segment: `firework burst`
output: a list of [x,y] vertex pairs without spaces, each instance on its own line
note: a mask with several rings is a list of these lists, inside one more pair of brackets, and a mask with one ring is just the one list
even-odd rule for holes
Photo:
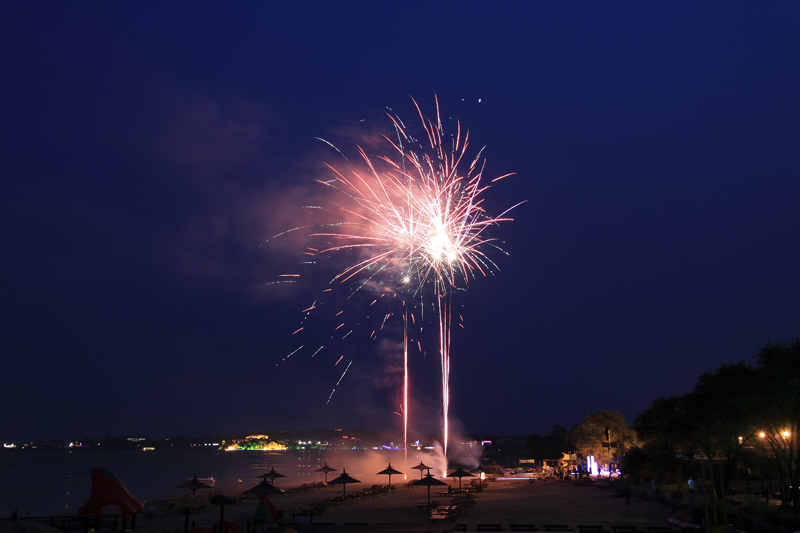
[[[417,142],[407,132],[400,119],[390,115],[397,134],[397,141],[385,136],[396,157],[380,156],[375,162],[359,147],[359,152],[366,165],[366,171],[353,170],[348,176],[328,164],[337,178],[320,183],[336,188],[351,199],[354,206],[340,208],[352,215],[354,222],[341,225],[336,233],[318,233],[314,235],[330,237],[339,243],[324,249],[321,253],[345,249],[361,249],[366,257],[342,271],[336,278],[345,281],[368,272],[372,275],[389,275],[399,283],[419,288],[432,281],[439,295],[468,282],[477,273],[484,274],[495,265],[482,249],[493,243],[493,239],[484,237],[484,231],[487,227],[509,219],[504,217],[508,210],[498,217],[488,216],[483,208],[481,195],[489,186],[482,183],[483,166],[480,153],[470,162],[465,172],[461,172],[469,140],[469,132],[462,134],[459,122],[455,138],[446,138],[443,131],[437,102],[437,123],[424,117],[418,105],[414,102],[427,135],[427,151],[419,152],[407,147]],[[453,142],[450,150],[444,146],[449,139]],[[496,182],[509,174],[491,180]]]
[[[482,149],[472,160],[466,157],[470,134],[457,123],[455,135],[445,136],[436,99],[436,121],[427,119],[414,101],[425,135],[420,142],[410,134],[399,117],[389,115],[395,130],[394,138],[385,136],[390,155],[371,158],[360,146],[359,151],[363,164],[343,172],[331,164],[333,179],[319,182],[340,191],[343,200],[336,204],[345,214],[346,221],[325,226],[324,230],[311,234],[329,243],[322,247],[312,249],[314,254],[334,254],[351,250],[356,258],[335,276],[331,283],[354,283],[357,290],[377,282],[410,302],[431,288],[438,321],[439,354],[441,358],[443,438],[445,455],[448,447],[448,435],[451,307],[453,290],[464,288],[479,274],[484,275],[497,267],[485,252],[497,243],[485,234],[488,227],[510,219],[505,216],[513,207],[496,217],[490,216],[483,207],[482,194],[491,186],[483,181],[484,162],[481,158]],[[402,413],[406,430],[408,422],[408,342],[409,306],[404,306],[404,384]],[[495,182],[511,174],[495,178],[490,182]]]

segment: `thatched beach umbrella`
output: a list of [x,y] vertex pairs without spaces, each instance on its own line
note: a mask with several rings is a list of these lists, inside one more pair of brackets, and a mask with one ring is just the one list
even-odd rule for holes
[[456,465],[459,467],[454,472],[450,473],[447,477],[457,477],[459,480],[459,490],[461,490],[461,485],[462,477],[474,477],[474,475],[461,469],[460,465]]
[[270,471],[270,472],[258,477],[263,477],[266,481],[266,479],[270,479],[273,483],[276,478],[284,477],[288,477],[275,471],[274,467],[272,467]]
[[180,509],[195,509],[203,507],[203,500],[197,497],[190,495],[184,495],[174,501],[174,507]]
[[492,471],[492,473],[496,475],[497,471],[503,468],[503,467],[494,461],[485,467]]
[[321,468],[314,471],[317,472],[324,472],[325,478],[325,483],[327,486],[327,474],[334,471],[339,471],[336,469],[332,468],[328,466],[326,461],[326,464]]
[[195,473],[192,478],[185,483],[177,486],[174,488],[187,488],[191,490],[194,497],[196,490],[203,489],[212,488],[211,486],[205,483],[199,481]]
[[484,466],[480,465],[478,467],[470,471],[471,474],[484,474],[490,472]]
[[221,494],[210,498],[209,502],[215,505],[220,505],[220,523],[219,532],[222,533],[224,524],[224,509],[226,505],[233,505],[238,501],[234,498],[231,498]]
[[391,463],[389,463],[387,468],[376,474],[377,475],[388,475],[389,477],[389,485],[391,485],[391,476],[394,475],[398,475],[402,474],[402,472],[395,470],[397,469],[392,468]]
[[191,509],[197,509],[203,507],[203,501],[193,495],[185,495],[175,500],[174,505],[175,509],[185,509],[185,514],[184,533],[188,533],[189,529],[189,515]]
[[361,483],[361,481],[353,478],[346,473],[346,469],[343,469],[341,474],[336,478],[328,484],[343,484],[343,496],[344,498],[346,488],[346,484],[355,483]]
[[251,495],[273,495],[285,493],[283,490],[276,487],[265,479],[257,485],[243,492],[242,494]]
[[430,507],[430,486],[442,486],[448,484],[435,478],[429,473],[427,475],[419,480],[416,480],[411,484],[421,486],[427,486],[428,503],[428,507]]
[[410,468],[412,469],[416,469],[420,470],[421,478],[419,479],[423,479],[423,475],[422,471],[427,469],[430,472],[431,467],[430,467],[426,465],[421,461],[420,460],[420,464]]

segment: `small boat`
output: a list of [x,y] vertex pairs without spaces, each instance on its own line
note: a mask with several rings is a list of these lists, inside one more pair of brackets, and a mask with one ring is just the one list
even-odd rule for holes
[[[207,477],[209,478],[196,478],[196,481],[206,484],[212,487],[216,485],[218,481],[217,479],[212,477]],[[193,481],[193,479],[190,479],[186,481]]]

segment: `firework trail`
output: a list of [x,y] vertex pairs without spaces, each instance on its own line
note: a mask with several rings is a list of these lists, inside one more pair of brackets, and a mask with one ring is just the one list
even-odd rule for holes
[[[338,207],[348,214],[349,221],[336,224],[336,231],[311,234],[332,240],[328,247],[314,252],[324,254],[348,250],[358,252],[358,259],[334,277],[333,282],[354,282],[363,287],[377,279],[410,298],[421,296],[424,287],[432,286],[437,314],[442,386],[442,426],[444,453],[447,454],[449,423],[450,328],[453,290],[466,287],[471,279],[497,268],[484,249],[497,246],[485,233],[487,227],[512,219],[504,217],[514,206],[497,217],[489,216],[482,206],[482,194],[490,187],[482,183],[483,174],[482,149],[472,161],[465,160],[470,132],[462,132],[460,122],[455,136],[447,138],[443,130],[437,97],[435,122],[425,117],[414,100],[426,136],[418,151],[410,148],[419,141],[410,135],[399,117],[390,116],[396,133],[396,140],[386,136],[392,155],[371,159],[362,148],[358,148],[366,168],[345,173],[328,164],[335,179],[319,182],[341,192],[347,200]],[[404,322],[404,393],[403,402],[404,432],[407,432],[408,414],[407,332],[408,320],[407,310]],[[496,182],[510,174],[491,180]]]
[[408,431],[408,311],[404,312],[403,349],[403,359],[404,363],[403,382],[403,400],[402,404],[403,408],[403,427],[404,449],[404,463],[407,463],[408,449],[407,441]]

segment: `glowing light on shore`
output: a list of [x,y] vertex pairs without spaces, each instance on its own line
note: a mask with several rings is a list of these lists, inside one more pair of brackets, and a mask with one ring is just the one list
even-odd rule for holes
[[225,447],[225,451],[279,451],[286,450],[289,448],[282,444],[275,442],[258,442],[247,441],[243,442],[233,443]]

